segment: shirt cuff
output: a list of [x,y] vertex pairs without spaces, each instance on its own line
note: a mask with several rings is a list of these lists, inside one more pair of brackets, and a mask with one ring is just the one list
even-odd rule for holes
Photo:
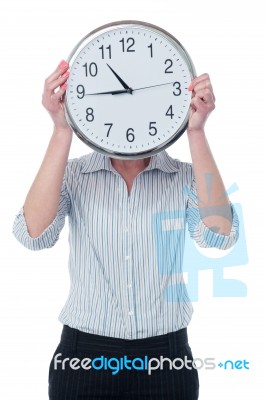
[[229,235],[225,235],[221,234],[215,232],[205,225],[203,221],[200,216],[199,207],[194,207],[189,210],[190,214],[190,218],[188,224],[190,235],[196,242],[200,247],[209,248],[216,248],[224,250],[231,248],[236,242],[238,238],[239,234],[239,222],[237,214],[234,207],[230,201],[230,203],[232,214],[232,225],[231,230]]
[[31,237],[28,230],[24,215],[24,211],[23,206],[17,215],[14,222],[12,231],[17,240],[24,246],[29,249],[35,251],[53,247],[57,241],[59,237],[60,232],[64,225],[65,219],[61,215],[61,217],[57,214],[55,218],[49,226],[43,231],[41,235],[35,238]]

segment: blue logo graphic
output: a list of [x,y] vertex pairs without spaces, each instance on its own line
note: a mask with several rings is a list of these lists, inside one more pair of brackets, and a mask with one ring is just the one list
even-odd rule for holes
[[[212,257],[202,253],[191,236],[191,231],[193,237],[193,229],[196,233],[197,226],[200,222],[200,215],[197,208],[190,210],[193,214],[193,222],[188,229],[186,222],[187,210],[180,210],[168,212],[155,213],[153,222],[156,245],[158,268],[161,275],[171,275],[175,274],[177,282],[173,285],[169,285],[165,288],[164,297],[165,301],[176,302],[188,301],[187,291],[191,301],[198,301],[198,284],[199,272],[203,270],[213,270],[213,297],[245,297],[247,294],[247,288],[244,282],[237,279],[228,279],[224,278],[224,268],[242,266],[248,263],[248,259],[243,217],[242,208],[240,204],[233,204],[234,211],[237,215],[239,223],[239,234],[238,239],[234,245],[229,249],[225,250],[223,255],[220,249],[221,256],[217,258]],[[213,234],[207,229],[204,239],[206,247],[214,247],[212,242],[215,242],[215,247],[223,247],[223,241],[228,240],[228,236]],[[208,191],[209,199],[211,198],[212,174],[206,174],[206,183]],[[233,184],[227,192],[229,194],[237,190],[237,185]],[[182,279],[182,271],[187,273],[187,285]],[[187,191],[188,195],[195,200],[195,194]],[[218,202],[222,197],[216,200]]]

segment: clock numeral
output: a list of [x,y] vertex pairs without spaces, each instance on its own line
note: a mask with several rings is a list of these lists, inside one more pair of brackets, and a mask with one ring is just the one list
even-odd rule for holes
[[76,89],[78,94],[77,97],[77,98],[82,99],[85,95],[85,89],[83,85],[78,85]]
[[173,91],[173,93],[176,97],[177,96],[181,95],[181,86],[180,82],[174,82],[173,85],[175,87],[175,91]]
[[153,57],[153,48],[152,43],[148,46],[146,47],[150,48],[150,55],[152,59]]
[[108,50],[109,50],[109,59],[111,59],[111,45],[107,46],[104,50],[104,48],[103,44],[101,47],[98,48],[102,51],[102,59],[106,58],[105,57],[105,49]]
[[127,140],[130,142],[133,142],[135,139],[135,135],[131,132],[134,132],[134,129],[133,128],[129,128],[126,133]]
[[86,111],[86,119],[88,122],[92,122],[94,119],[93,109],[91,108],[87,108]]
[[[154,125],[157,123],[155,122],[150,122],[149,125],[150,132],[149,130],[149,135],[154,136],[157,134],[157,128],[154,126],[151,125],[155,124]],[[150,131],[153,130],[152,132]]]
[[165,72],[166,73],[174,73],[172,72],[174,71],[170,70],[173,65],[173,61],[171,59],[167,59],[165,62],[165,65],[170,64],[166,67]]
[[171,104],[167,111],[165,115],[168,116],[172,117],[170,118],[172,119],[174,115],[173,112],[173,107]]
[[126,42],[129,44],[126,50],[125,49],[125,41],[124,37],[122,40],[119,41],[122,43],[122,51],[125,52],[125,51],[128,52],[135,52],[135,50],[134,49],[130,49],[135,45],[135,41],[134,38],[130,38],[132,37],[128,38]]
[[85,73],[86,77],[88,77],[88,73],[93,77],[95,77],[97,75],[98,71],[97,64],[93,62],[91,64],[90,62],[89,68],[87,63],[86,62],[83,66],[85,69]]
[[113,125],[113,123],[106,123],[103,125],[108,126],[109,126],[107,133],[107,135],[105,136],[109,137],[109,134],[111,129]]

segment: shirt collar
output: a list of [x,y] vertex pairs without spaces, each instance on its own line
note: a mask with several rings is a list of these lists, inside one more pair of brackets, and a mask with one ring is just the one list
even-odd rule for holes
[[[101,153],[95,151],[91,153],[82,157],[83,158],[82,163],[81,173],[88,173],[98,171],[102,169],[111,171],[117,173],[117,172],[114,168],[111,163],[111,158]],[[165,150],[152,156],[149,165],[145,169],[145,171],[156,169],[160,170],[167,173],[177,172],[179,169],[179,161],[172,158],[168,154]]]

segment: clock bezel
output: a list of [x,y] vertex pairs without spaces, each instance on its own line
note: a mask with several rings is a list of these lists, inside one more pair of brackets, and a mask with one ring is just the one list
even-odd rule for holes
[[[168,40],[178,51],[186,63],[190,74],[191,80],[196,76],[196,71],[193,63],[188,53],[182,44],[171,34],[162,28],[150,23],[136,20],[123,20],[121,21],[117,21],[106,24],[99,27],[89,33],[79,41],[68,56],[67,61],[71,70],[72,65],[79,53],[84,47],[98,36],[114,29],[125,28],[140,28],[152,31]],[[101,147],[92,142],[88,138],[80,129],[71,115],[68,105],[68,92],[66,92],[64,104],[64,111],[68,123],[75,133],[78,138],[91,148],[96,151],[113,158],[122,159],[140,159],[152,156],[166,149],[178,140],[187,129],[189,116],[189,109],[182,123],[175,133],[167,140],[157,145],[152,149],[138,152],[126,153],[115,151]]]

